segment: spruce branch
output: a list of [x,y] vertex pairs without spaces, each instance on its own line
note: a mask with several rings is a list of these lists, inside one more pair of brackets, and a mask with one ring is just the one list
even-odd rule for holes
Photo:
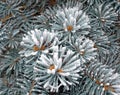
[[119,0],[1,0],[0,3],[0,69],[0,95],[119,95],[120,93],[120,30],[119,24],[120,16],[119,12],[120,8],[120,4]]
[[[106,65],[102,65],[102,63],[94,62],[90,64],[89,64],[85,70],[86,71],[85,74],[90,78],[86,78],[86,84],[85,82],[84,87],[86,90],[87,88],[89,92],[90,88],[94,89],[94,90],[91,92],[95,94],[96,93],[100,93],[97,95],[104,94],[106,95],[108,93],[117,94],[119,95],[120,91],[116,89],[119,89],[119,86],[120,82],[118,81],[120,77],[120,75],[113,70],[109,67]],[[95,88],[98,89],[99,89],[99,91],[95,91]],[[95,84],[97,85],[94,85]]]
[[12,17],[12,14],[10,14],[6,16],[5,17],[0,19],[1,22],[4,23]]
[[31,86],[29,91],[29,95],[32,95],[32,91],[34,87],[35,83],[35,81],[32,81]]

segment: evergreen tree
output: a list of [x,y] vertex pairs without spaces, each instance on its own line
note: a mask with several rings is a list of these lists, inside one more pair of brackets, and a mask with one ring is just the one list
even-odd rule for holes
[[0,95],[120,95],[120,0],[0,0]]

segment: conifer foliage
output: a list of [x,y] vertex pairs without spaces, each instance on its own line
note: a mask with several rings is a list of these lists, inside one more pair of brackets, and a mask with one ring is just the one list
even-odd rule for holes
[[120,95],[120,0],[0,0],[0,95]]

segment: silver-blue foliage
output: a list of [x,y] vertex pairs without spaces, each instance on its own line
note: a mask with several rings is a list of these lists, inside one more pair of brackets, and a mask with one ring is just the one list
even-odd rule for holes
[[120,0],[0,0],[0,95],[120,95]]

